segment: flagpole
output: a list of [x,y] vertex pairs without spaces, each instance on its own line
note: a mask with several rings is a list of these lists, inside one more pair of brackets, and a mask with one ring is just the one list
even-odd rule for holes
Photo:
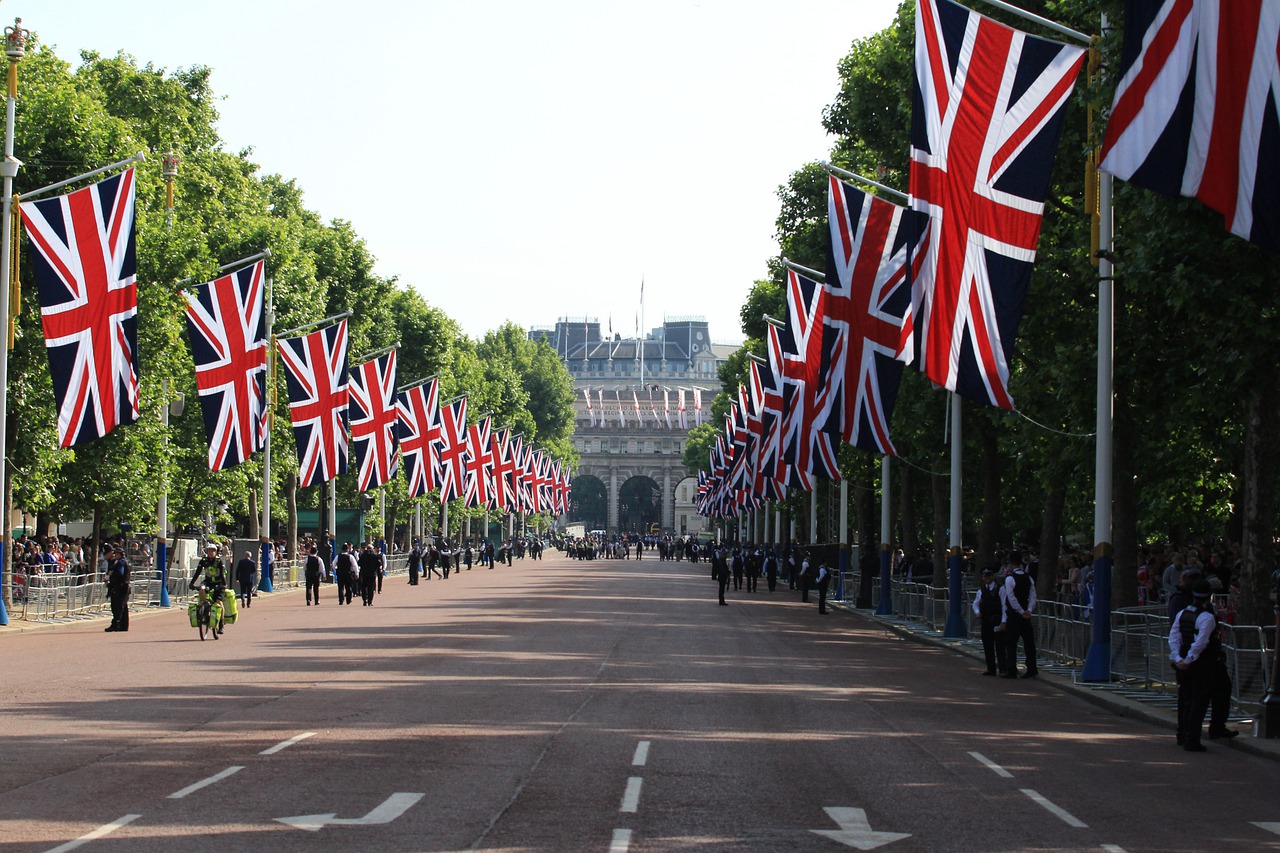
[[908,203],[909,198],[906,194],[873,180],[835,166],[825,161],[820,161],[818,165],[830,173],[840,178],[858,182],[874,188],[885,194],[901,200],[902,205]]
[[[259,562],[259,591],[270,593],[274,591],[272,575],[274,571],[270,532],[271,514],[270,502],[271,490],[271,428],[275,413],[271,410],[272,388],[267,388],[274,380],[272,365],[275,358],[274,347],[269,345],[266,365],[266,398],[263,405],[267,408],[267,429],[264,443],[262,514],[260,529],[261,556]],[[266,282],[267,292],[264,306],[266,342],[273,341],[274,308],[273,299],[273,277],[268,274]],[[271,253],[267,249],[262,255],[269,257]]]
[[[21,18],[15,18],[14,26],[5,28],[5,52],[10,64],[8,68],[4,147],[4,158],[0,165],[3,199],[2,223],[0,223],[0,328],[8,330],[10,322],[10,280],[13,242],[12,225],[13,181],[22,163],[13,156],[17,85],[17,67],[25,55],[25,45],[30,36],[29,31],[21,27]],[[7,481],[6,444],[7,434],[8,342],[0,348],[0,496],[0,508],[3,524],[0,528],[0,579],[4,585],[0,593],[0,625],[9,625],[4,599],[11,593],[11,574],[6,552],[9,541],[9,492],[4,487]]]
[[[159,462],[159,493],[157,505],[157,533],[155,551],[155,567],[158,571],[160,582],[160,607],[171,607],[167,584],[167,533],[168,523],[167,490],[168,482],[167,459],[167,448],[169,441],[169,378],[163,378],[161,394],[162,453]],[[170,230],[173,222],[174,200],[174,186],[179,160],[178,156],[171,150],[164,155],[162,162],[162,175],[166,187],[165,230]]]
[[963,638],[967,636],[962,609],[963,566],[961,493],[962,445],[961,397],[951,391],[951,479],[950,502],[950,529],[948,563],[949,599],[948,615],[943,637],[948,638]]
[[889,454],[883,454],[881,462],[881,532],[880,559],[881,590],[879,602],[876,611],[877,615],[892,615],[891,590],[891,492],[890,485],[891,463]]
[[285,338],[290,337],[301,331],[325,325],[327,323],[334,322],[345,319],[351,316],[353,311],[349,308],[347,311],[316,321],[304,324],[287,331],[279,333],[278,337]]
[[[37,189],[24,193],[21,198],[25,201],[82,180],[119,168],[139,162],[144,162],[146,158],[146,151],[141,151],[134,155],[116,162]],[[10,28],[6,28],[6,34],[8,33]],[[14,89],[16,89],[16,76]]]

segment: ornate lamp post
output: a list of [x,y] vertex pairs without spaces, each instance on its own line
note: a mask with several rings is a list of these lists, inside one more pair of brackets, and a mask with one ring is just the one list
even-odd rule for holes
[[[13,343],[13,327],[10,308],[13,181],[22,163],[13,156],[17,85],[17,66],[25,56],[25,47],[30,37],[29,31],[21,27],[22,19],[16,17],[14,25],[4,29],[5,51],[8,62],[4,147],[4,157],[0,164],[0,193],[4,196],[0,216],[0,327],[6,328],[9,334],[6,346],[0,346],[0,495],[0,523],[0,574],[7,583],[11,575],[8,569],[9,508],[8,495],[3,488],[6,478],[7,395],[8,349]],[[3,599],[8,592],[7,585],[0,597],[0,625],[8,625],[8,618]]]

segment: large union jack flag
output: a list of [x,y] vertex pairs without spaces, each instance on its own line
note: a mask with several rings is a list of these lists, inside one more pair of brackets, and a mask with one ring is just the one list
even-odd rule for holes
[[396,474],[398,458],[397,424],[399,419],[395,391],[397,379],[396,352],[392,351],[357,366],[350,373],[350,396],[349,415],[351,438],[355,450],[358,469],[358,490],[365,492],[389,482]]
[[911,207],[929,215],[932,234],[921,270],[913,285],[911,327],[916,340],[904,342],[902,360],[915,362],[933,382],[971,398],[1009,409],[1014,405],[1007,388],[1010,362],[1033,263],[1063,112],[1085,55],[1085,49],[1027,35],[946,0],[918,0],[916,20],[915,82],[910,177]]
[[835,446],[830,434],[815,428],[815,405],[821,347],[823,287],[819,282],[792,269],[788,269],[787,288],[787,318],[782,337],[784,393],[783,457],[789,467],[789,486],[812,490],[811,474],[837,481],[839,475]]
[[397,397],[398,437],[410,498],[420,498],[439,486],[438,442],[440,437],[440,424],[438,408],[439,387],[438,379],[433,378],[420,385],[399,393]]
[[486,414],[479,422],[468,425],[467,436],[465,503],[466,507],[485,508],[494,508],[494,491],[493,480],[494,460],[492,444],[492,417]]
[[918,263],[923,253],[916,253],[908,235],[921,235],[927,241],[926,216],[870,195],[831,176],[829,180],[828,209],[830,238],[824,292],[822,359],[815,415],[819,428],[839,436],[848,444],[867,450],[896,456],[890,435],[890,423],[904,365],[896,357],[901,341],[903,319],[910,305],[909,256]]
[[497,509],[504,512],[510,512],[514,504],[514,495],[513,478],[515,467],[511,454],[511,436],[509,428],[504,428],[500,434],[493,434],[491,440],[493,463],[492,479],[494,502]]
[[335,324],[300,337],[278,339],[279,351],[285,370],[290,403],[290,412],[299,464],[299,486],[304,487],[323,483],[347,471],[347,425],[349,396],[347,323],[345,319]]
[[104,436],[118,425],[135,423],[139,416],[135,231],[135,173],[132,169],[64,196],[19,205],[31,246],[31,257],[38,289],[44,335],[58,414],[58,434],[61,447],[75,446]]
[[267,432],[266,377],[267,350],[265,310],[264,261],[258,262],[186,292],[186,318],[196,372],[196,381],[209,448],[208,463],[211,471],[222,470],[244,461],[264,446]]
[[1119,81],[1106,132],[1101,168],[1120,178],[1166,195],[1194,197],[1223,215],[1229,232],[1280,253],[1280,5],[1272,0],[1130,0],[1126,5],[1124,44]]
[[441,406],[439,410],[441,430],[438,442],[438,453],[440,468],[440,498],[442,504],[463,497],[465,486],[467,437],[466,417],[467,411],[467,397],[461,396],[451,403]]

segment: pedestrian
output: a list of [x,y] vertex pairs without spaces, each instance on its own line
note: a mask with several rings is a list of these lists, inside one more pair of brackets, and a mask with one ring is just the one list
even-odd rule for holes
[[778,559],[775,551],[771,547],[766,554],[764,563],[764,567],[767,583],[768,591],[772,593],[776,590],[778,575]]
[[[319,602],[319,591],[322,574],[322,562],[316,546],[311,545],[304,564],[304,578],[306,601],[306,605],[310,606],[313,602],[318,606]],[[339,581],[339,604],[342,604],[342,592],[341,581]]]
[[354,556],[351,552],[351,543],[345,543],[335,562],[335,571],[339,605],[350,605],[352,601],[356,565]]
[[364,606],[373,606],[373,601],[376,590],[377,579],[381,566],[381,559],[379,554],[373,550],[372,546],[366,543],[358,559],[359,575],[359,585]]
[[740,547],[735,547],[733,551],[732,562],[732,571],[734,590],[738,592],[742,588],[745,571],[745,565],[744,556]]
[[974,614],[979,618],[981,627],[981,636],[986,664],[984,675],[995,676],[1010,669],[1006,663],[1006,644],[1004,639],[1002,618],[1004,589],[995,581],[993,568],[984,568],[982,572],[982,580],[973,600],[972,607]]
[[818,592],[818,611],[820,615],[827,615],[826,602],[831,577],[831,573],[824,561],[820,561],[815,580],[815,586]]
[[1193,602],[1183,609],[1172,622],[1169,636],[1170,660],[1174,665],[1178,688],[1178,728],[1177,743],[1193,753],[1208,750],[1202,743],[1202,728],[1204,717],[1211,704],[1218,706],[1217,698],[1223,695],[1227,699],[1220,712],[1216,706],[1210,721],[1209,739],[1229,739],[1237,736],[1239,732],[1225,728],[1231,685],[1214,612],[1211,604],[1212,586],[1203,578],[1194,583],[1192,590]]
[[809,600],[809,593],[812,580],[811,565],[807,552],[803,557],[799,572],[799,580],[801,595],[801,601],[807,603]]
[[419,574],[422,561],[422,554],[419,543],[416,539],[408,556],[408,561],[409,585],[419,585]]
[[130,570],[123,547],[115,543],[110,548],[106,572],[107,588],[112,616],[111,623],[104,632],[127,632],[129,628],[129,615],[128,600],[131,592],[130,581]]
[[714,577],[718,584],[719,604],[726,605],[725,592],[730,580],[730,568],[723,549],[716,549],[712,554],[711,561]]
[[1033,617],[1037,602],[1035,584],[1023,565],[1020,551],[1015,549],[1009,552],[1008,560],[1010,573],[1005,580],[1005,598],[1002,618],[1007,646],[1006,670],[1002,677],[1017,678],[1017,653],[1020,639],[1024,647],[1026,669],[1022,678],[1034,678],[1038,673]]
[[256,566],[252,558],[252,552],[245,551],[243,558],[236,564],[236,577],[243,608],[249,608],[254,589],[254,577],[256,570]]
[[747,591],[750,593],[756,593],[758,586],[758,580],[761,573],[762,563],[762,555],[761,550],[757,547],[749,552],[746,561],[746,577]]

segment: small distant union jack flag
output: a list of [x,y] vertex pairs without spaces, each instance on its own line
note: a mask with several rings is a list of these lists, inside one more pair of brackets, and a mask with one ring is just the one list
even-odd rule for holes
[[58,416],[58,434],[61,447],[72,447],[104,436],[118,425],[135,423],[139,416],[139,378],[135,237],[135,173],[132,169],[65,196],[19,204],[31,247],[30,253],[38,288],[44,334]]
[[440,465],[440,498],[442,504],[462,497],[465,489],[467,435],[466,430],[467,398],[463,396],[439,409],[441,430],[438,446]]
[[910,206],[930,216],[931,234],[928,253],[913,286],[911,316],[900,358],[916,362],[930,380],[961,395],[1007,409],[1014,408],[1008,389],[1010,362],[1032,270],[1062,118],[1085,55],[1085,49],[1027,35],[946,0],[918,0],[916,18],[915,93],[911,135]]
[[222,470],[244,461],[264,446],[267,432],[266,377],[267,348],[265,318],[264,261],[258,262],[186,292],[187,307],[186,316],[192,352],[196,368],[196,380],[209,447],[208,463],[211,471]]
[[398,458],[396,388],[397,377],[396,352],[392,351],[359,365],[351,371],[349,418],[352,442],[355,448],[358,470],[358,491],[365,492],[389,482],[396,475]]
[[1106,131],[1101,168],[1125,180],[1166,195],[1194,197],[1223,215],[1229,232],[1280,253],[1280,97],[1280,7],[1272,0],[1127,0],[1120,77]]
[[335,324],[300,337],[279,339],[279,353],[284,366],[290,402],[290,411],[299,463],[299,486],[304,487],[323,483],[347,471],[347,425],[349,396],[347,323],[345,319]]
[[397,396],[398,437],[410,498],[422,497],[439,486],[439,474],[438,443],[440,432],[438,405],[439,381],[433,378],[422,384],[402,392]]

